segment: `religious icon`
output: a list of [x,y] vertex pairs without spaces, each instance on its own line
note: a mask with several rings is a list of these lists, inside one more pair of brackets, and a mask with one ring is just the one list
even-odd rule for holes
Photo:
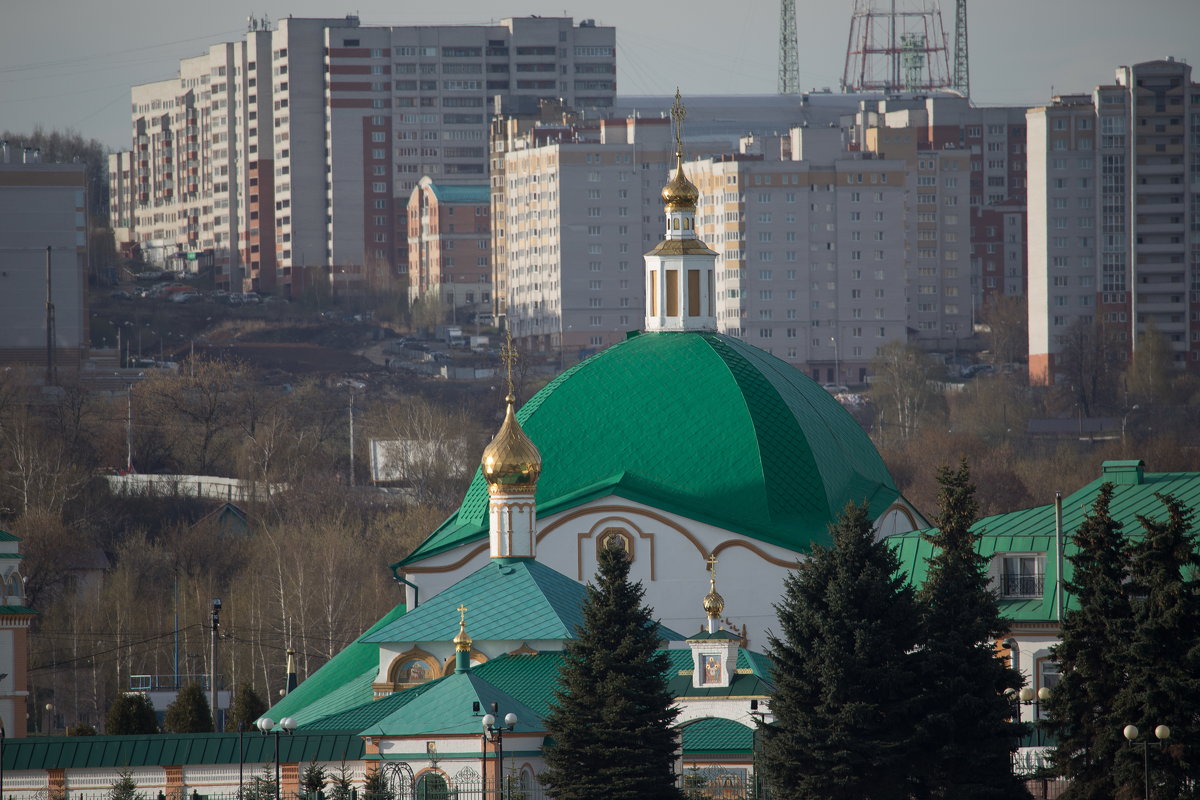
[[704,658],[704,683],[719,683],[721,679],[721,655],[706,655]]

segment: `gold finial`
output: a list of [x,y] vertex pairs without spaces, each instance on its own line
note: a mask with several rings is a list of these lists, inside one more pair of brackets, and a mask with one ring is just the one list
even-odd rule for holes
[[707,559],[707,569],[710,573],[710,591],[705,597],[703,603],[704,610],[713,622],[710,626],[710,632],[715,632],[715,621],[724,609],[724,599],[716,590],[715,580],[717,560],[715,553],[711,553]]
[[512,343],[511,331],[506,329],[506,340],[500,351],[500,358],[506,367],[507,375],[507,396],[506,400],[510,403],[515,402],[515,395],[513,377],[513,366],[519,357],[519,353]]
[[686,115],[686,109],[682,101],[680,90],[677,88],[675,98],[671,110],[671,116],[675,126],[676,151],[677,161],[682,161],[683,153],[683,126]]
[[465,614],[468,609],[465,605],[461,605],[456,609],[460,614],[460,628],[458,633],[453,640],[457,651],[469,651],[472,645],[472,638],[467,634],[465,626]]

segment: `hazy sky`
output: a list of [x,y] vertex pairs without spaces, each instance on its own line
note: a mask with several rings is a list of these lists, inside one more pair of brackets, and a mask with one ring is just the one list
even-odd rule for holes
[[[175,76],[180,58],[202,53],[208,44],[242,38],[248,16],[338,16],[357,12],[365,25],[484,23],[507,16],[567,15],[617,27],[618,94],[669,94],[678,86],[685,94],[774,93],[777,81],[778,2],[767,0],[665,2],[661,0],[542,1],[452,0],[443,4],[369,0],[356,0],[353,8],[316,0],[114,0],[4,0],[0,21],[0,129],[70,128],[115,148],[129,149],[129,86]],[[978,105],[1031,104],[1046,101],[1052,92],[1080,92],[1112,80],[1114,67],[1171,55],[1200,66],[1200,0],[970,0],[971,95]],[[801,86],[837,88],[843,69],[853,0],[797,0]],[[942,0],[946,34],[953,34],[953,0]]]

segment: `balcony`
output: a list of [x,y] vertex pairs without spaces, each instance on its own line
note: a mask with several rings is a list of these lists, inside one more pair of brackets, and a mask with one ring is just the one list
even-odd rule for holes
[[1044,593],[1044,575],[1036,575],[1010,574],[1006,573],[1000,576],[1000,593],[1002,598],[1031,598],[1042,597]]

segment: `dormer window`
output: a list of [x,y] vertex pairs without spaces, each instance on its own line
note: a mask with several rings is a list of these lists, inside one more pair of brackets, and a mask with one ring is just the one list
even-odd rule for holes
[[1001,598],[1027,598],[1042,597],[1044,593],[1044,555],[1039,553],[1028,553],[1026,554],[1007,554],[1002,557],[999,579],[999,594]]

